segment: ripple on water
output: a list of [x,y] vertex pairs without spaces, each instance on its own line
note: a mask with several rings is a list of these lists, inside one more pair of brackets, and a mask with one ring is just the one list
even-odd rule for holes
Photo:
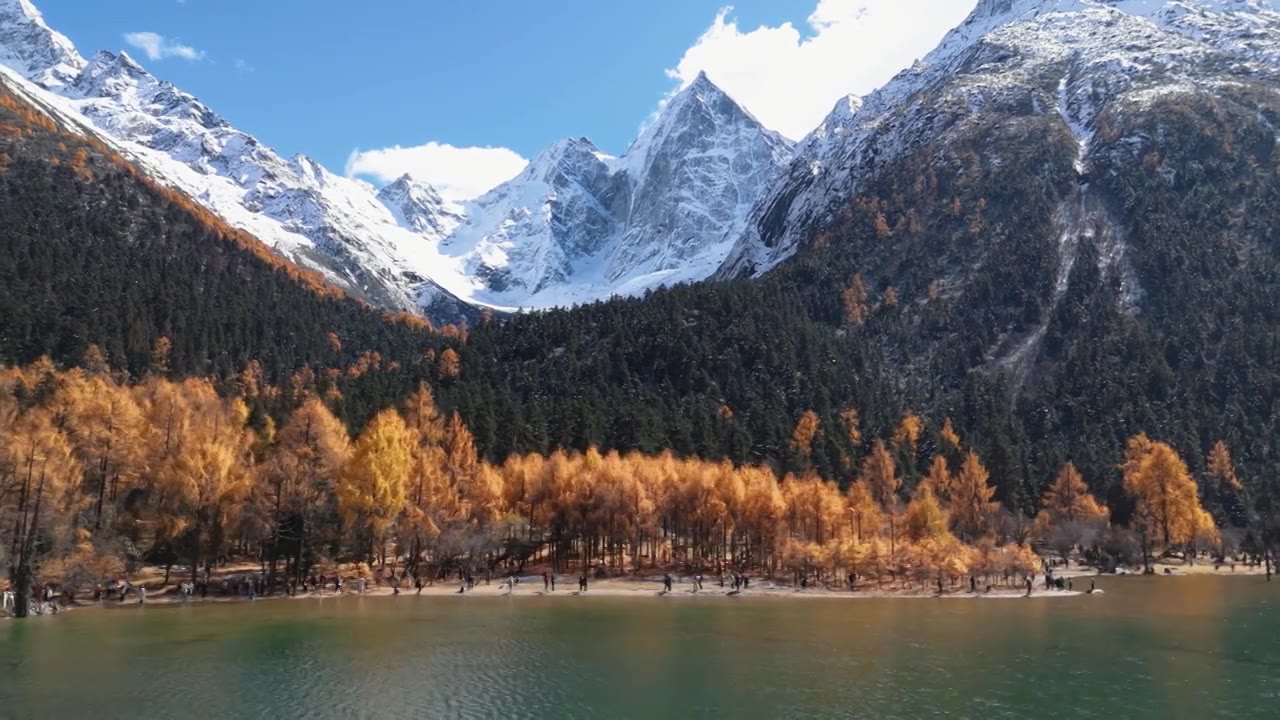
[[1227,581],[1163,584],[1158,604],[1143,589],[1151,585],[1116,582],[1102,601],[1040,603],[950,603],[946,608],[902,601],[669,603],[635,600],[460,602],[436,597],[188,608],[182,612],[87,612],[20,628],[0,623],[0,670],[0,698],[21,717],[83,716],[87,707],[102,716],[311,718],[736,717],[876,718],[965,717],[997,718],[1194,717],[1268,718],[1278,694],[1280,617],[1256,609],[1268,605],[1270,588]]

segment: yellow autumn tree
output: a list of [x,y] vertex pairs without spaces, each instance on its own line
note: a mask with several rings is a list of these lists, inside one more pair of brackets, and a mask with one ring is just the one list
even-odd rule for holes
[[891,510],[897,506],[897,492],[901,485],[901,478],[898,476],[894,460],[882,441],[877,440],[873,445],[872,450],[863,461],[861,477],[872,497],[881,508]]
[[852,482],[846,492],[846,499],[852,534],[860,542],[864,541],[879,535],[883,521],[883,512],[864,481]]
[[952,526],[956,533],[963,539],[972,540],[983,535],[989,528],[991,516],[999,505],[992,500],[995,489],[989,482],[989,474],[976,454],[971,451],[967,455],[959,470],[953,479],[953,488],[949,502]]
[[458,378],[461,373],[461,359],[457,352],[452,348],[446,348],[439,357],[437,365],[437,375],[440,380],[452,380]]
[[1068,564],[1073,550],[1090,536],[1099,532],[1106,523],[1109,511],[1089,493],[1088,487],[1073,463],[1068,462],[1045,490],[1042,499],[1042,509],[1035,519],[1034,532]]
[[951,418],[946,418],[940,433],[940,437],[943,443],[944,447],[957,450],[960,448],[961,440],[953,425]]
[[934,493],[931,483],[925,482],[919,485],[915,494],[906,509],[904,519],[904,528],[907,535],[914,543],[928,538],[936,538],[948,534],[948,517]]
[[1103,519],[1108,515],[1108,511],[1090,492],[1083,478],[1072,462],[1068,462],[1045,491],[1042,500],[1043,509],[1054,521],[1082,522]]
[[946,458],[937,454],[932,461],[927,476],[921,483],[930,485],[933,492],[945,508],[949,504],[955,491],[953,475],[950,471]]
[[369,558],[373,558],[374,543],[380,542],[406,503],[406,483],[411,467],[412,438],[402,418],[396,411],[389,409],[377,414],[356,440],[349,460],[339,478],[336,488],[338,510],[349,527],[355,528],[364,535]]
[[1219,440],[1213,446],[1207,459],[1207,467],[1209,476],[1221,486],[1239,492],[1244,488],[1239,479],[1229,451],[1224,441]]
[[849,284],[841,293],[841,302],[846,321],[855,326],[860,326],[865,323],[868,315],[868,291],[862,276],[858,274],[853,276]]
[[914,458],[923,430],[923,422],[920,417],[908,410],[903,416],[894,434],[893,439],[894,444],[910,457]]
[[94,494],[93,526],[96,531],[103,527],[104,517],[112,507],[106,500],[115,500],[120,491],[130,487],[133,479],[141,469],[141,438],[143,415],[132,393],[113,382],[104,371],[89,375],[74,370],[64,374],[53,403],[60,408],[63,431],[67,433],[78,459],[85,471],[86,492]]
[[1187,466],[1174,449],[1165,443],[1138,440],[1130,442],[1130,451],[1125,464],[1125,488],[1135,501],[1134,523],[1144,543],[1144,551],[1149,555],[1156,543],[1165,550],[1192,542],[1206,527],[1207,514],[1201,506],[1197,486]]
[[15,610],[16,617],[26,617],[30,611],[29,601],[41,564],[50,557],[48,541],[70,532],[73,519],[81,508],[78,491],[81,468],[65,434],[60,431],[52,414],[43,408],[28,410],[24,413],[4,412],[0,407],[0,417],[5,423],[0,429],[0,539],[3,543],[1,552],[7,551],[9,575],[15,589],[17,602]]
[[811,456],[813,443],[819,432],[821,424],[817,414],[810,410],[806,410],[801,416],[797,422],[792,435],[792,444],[798,454],[807,461]]
[[287,549],[291,551],[292,575],[299,579],[304,571],[303,559],[312,545],[312,538],[322,517],[332,508],[333,481],[345,468],[351,452],[350,441],[345,427],[322,402],[312,396],[292,412],[277,436],[277,441],[259,475],[260,491],[254,495],[264,504],[262,515],[269,519],[272,579],[280,554]]

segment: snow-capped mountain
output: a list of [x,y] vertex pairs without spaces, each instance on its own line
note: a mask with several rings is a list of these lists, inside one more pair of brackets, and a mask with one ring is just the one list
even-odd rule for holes
[[392,210],[400,224],[431,238],[442,238],[448,236],[464,220],[463,209],[456,204],[443,199],[435,188],[428,184],[414,179],[410,174],[406,174],[378,191],[378,198]]
[[544,308],[639,292],[659,285],[706,278],[719,266],[745,227],[748,211],[786,162],[789,143],[766,129],[703,76],[672,100],[621,159],[609,158],[585,140],[565,140],[548,149],[517,178],[474,201],[461,205],[445,201],[434,188],[406,176],[380,190],[363,181],[335,175],[304,155],[286,159],[172,84],[156,78],[125,53],[100,52],[86,62],[67,38],[51,29],[29,0],[0,0],[0,72],[45,106],[100,137],[160,181],[181,190],[235,226],[248,231],[299,265],[320,271],[346,290],[388,309],[421,311],[438,320],[468,314],[462,303],[503,308]]
[[455,221],[442,206],[443,216],[433,221],[426,217],[434,210],[424,189],[413,193],[425,202],[411,208],[381,201],[372,185],[333,174],[305,156],[284,159],[250,135],[239,130],[195,98],[168,82],[155,78],[126,53],[99,52],[86,62],[65,37],[48,28],[39,12],[26,0],[0,0],[0,63],[11,71],[5,75],[47,106],[99,136],[161,182],[181,190],[235,226],[244,229],[301,266],[320,271],[339,286],[378,305],[395,310],[418,310],[420,300],[434,306],[438,317],[454,316],[461,305],[431,279],[435,274],[449,278],[449,264],[431,254],[431,247]]
[[842,206],[896,159],[924,147],[945,143],[947,137],[982,119],[1021,114],[1023,108],[1060,117],[1061,127],[1078,142],[1077,174],[1088,174],[1091,138],[1101,113],[1128,105],[1140,106],[1166,94],[1205,92],[1252,77],[1275,77],[1280,70],[1280,20],[1276,0],[981,0],[969,18],[925,58],[858,103],[842,101],[820,128],[800,144],[785,177],[756,205],[748,228],[719,273],[724,276],[761,274],[791,256],[804,241],[835,220]]
[[39,83],[48,86],[65,85],[76,78],[86,63],[69,39],[48,27],[38,9],[27,0],[0,0],[0,65],[7,66]]
[[703,74],[668,102],[621,158],[609,157],[584,138],[562,140],[541,153],[520,175],[470,204],[464,224],[444,243],[445,252],[463,259],[467,274],[484,282],[474,296],[497,305],[547,307],[636,292],[663,284],[704,279],[722,263],[732,243],[744,230],[750,205],[768,188],[791,154],[789,142],[765,128]]

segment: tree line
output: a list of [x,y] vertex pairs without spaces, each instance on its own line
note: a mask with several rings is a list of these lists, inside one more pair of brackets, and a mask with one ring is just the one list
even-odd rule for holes
[[[315,387],[298,387],[297,402],[278,427],[270,418],[255,428],[249,405],[264,389],[246,381],[235,394],[220,395],[209,379],[171,379],[159,368],[134,384],[101,361],[65,371],[45,361],[0,371],[0,552],[24,614],[33,585],[50,580],[79,587],[151,564],[182,567],[192,580],[230,555],[258,558],[272,584],[295,582],[344,560],[381,565],[430,581],[447,573],[518,569],[533,561],[557,569],[636,574],[647,568],[757,572],[775,576],[900,587],[981,577],[985,582],[1011,582],[1041,567],[1035,547],[1087,552],[1098,565],[1140,562],[1162,554],[1224,554],[1238,549],[1204,508],[1197,482],[1174,448],[1139,434],[1130,440],[1122,473],[1136,509],[1129,528],[1110,525],[1107,510],[1070,463],[1048,485],[1035,518],[1001,506],[984,462],[945,420],[939,449],[920,478],[904,473],[903,461],[918,454],[925,421],[908,414],[888,438],[865,438],[866,453],[844,484],[822,479],[811,470],[779,476],[772,468],[654,454],[588,451],[513,455],[501,463],[485,462],[460,415],[442,413],[425,383],[398,405],[382,410],[353,438]],[[1210,453],[1211,481],[1225,502],[1245,504],[1248,498],[1224,444]],[[796,424],[790,441],[801,458],[811,453],[820,422],[811,413]],[[854,412],[842,430],[863,443]],[[1273,538],[1265,516],[1249,530]],[[1255,539],[1254,555],[1269,555]]]

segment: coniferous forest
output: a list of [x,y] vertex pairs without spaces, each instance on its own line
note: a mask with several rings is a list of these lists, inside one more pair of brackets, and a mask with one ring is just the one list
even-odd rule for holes
[[[455,494],[488,493],[448,521],[492,529],[500,515],[526,518],[505,535],[543,538],[559,561],[628,563],[665,552],[689,564],[729,560],[772,568],[846,570],[864,551],[830,546],[863,534],[828,518],[864,505],[879,518],[903,516],[913,539],[952,538],[977,548],[1049,542],[1046,520],[1035,536],[1032,519],[1089,496],[1077,524],[1103,517],[1132,531],[1110,554],[1221,549],[1222,528],[1240,528],[1256,549],[1273,540],[1271,500],[1280,463],[1280,245],[1280,189],[1273,143],[1264,143],[1248,89],[1205,105],[1174,102],[1138,117],[1107,117],[1099,136],[1097,180],[1086,190],[1050,179],[1071,154],[1033,125],[974,127],[964,140],[908,158],[842,207],[796,258],[761,279],[726,279],[580,307],[434,328],[418,318],[386,315],[323,284],[172,190],[159,187],[104,145],[62,128],[16,96],[0,90],[0,362],[15,368],[3,394],[7,432],[0,487],[9,562],[31,569],[57,546],[63,558],[126,538],[142,555],[197,563],[232,546],[254,547],[295,574],[337,553],[402,557],[440,562],[423,544],[443,527],[413,510],[423,503],[358,459],[381,446],[408,448],[398,478],[473,452]],[[535,508],[513,478],[591,477],[582,487],[608,487],[620,503],[643,502],[619,479],[649,472],[694,494],[716,474],[763,493],[777,526],[752,527],[727,500],[712,517],[695,520],[676,495],[653,501],[646,527],[614,526],[621,509],[591,516],[587,500]],[[1098,246],[1083,245],[1061,279],[1047,220],[1062,203],[1086,203],[1127,239],[1112,273]],[[121,429],[76,430],[71,408],[87,383],[136,408],[140,453],[157,457],[109,480]],[[298,510],[253,506],[284,495],[283,463],[324,463],[324,490],[296,488]],[[1168,478],[1184,502],[1175,520],[1152,517],[1142,472]],[[324,426],[333,447],[284,452],[306,417]],[[180,498],[163,489],[170,473],[196,472],[217,485]],[[183,426],[207,455],[177,453],[168,419],[190,404]],[[441,420],[419,428],[403,403],[426,393]],[[1121,139],[1138,131],[1156,140],[1157,149],[1135,161]],[[361,529],[358,542],[323,535],[343,526]],[[92,428],[101,410],[75,410]],[[872,536],[897,544],[877,519]],[[960,505],[953,475],[971,488]],[[1002,147],[997,173],[987,148]]]

